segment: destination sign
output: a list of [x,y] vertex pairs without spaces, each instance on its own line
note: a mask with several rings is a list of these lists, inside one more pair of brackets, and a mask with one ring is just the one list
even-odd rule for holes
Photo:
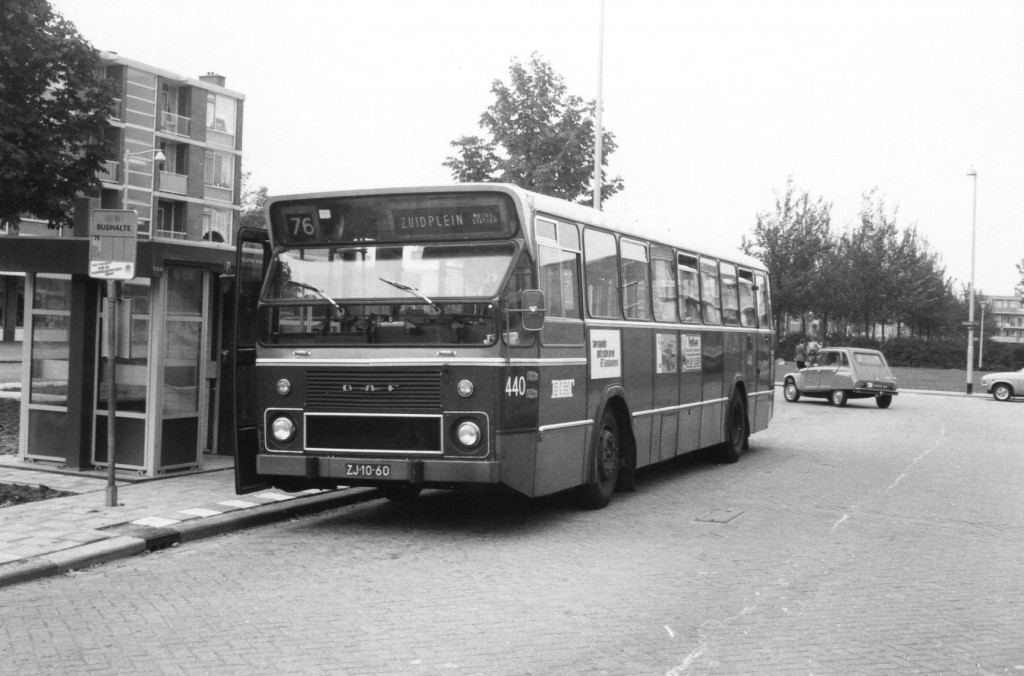
[[501,214],[497,206],[473,206],[471,207],[438,207],[392,210],[392,220],[395,234],[400,237],[413,237],[445,235],[479,234],[497,232],[502,230]]
[[436,194],[420,195],[382,195],[309,197],[271,202],[270,213],[271,232],[276,245],[309,246],[339,245],[361,242],[454,239],[510,236],[516,231],[518,222],[514,203],[508,196],[494,193]]

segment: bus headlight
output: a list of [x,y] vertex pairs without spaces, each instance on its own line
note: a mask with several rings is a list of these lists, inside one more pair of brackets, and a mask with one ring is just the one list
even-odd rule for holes
[[272,422],[271,429],[271,433],[276,441],[283,444],[291,441],[294,437],[296,428],[294,423],[288,416],[282,416],[277,418]]
[[479,426],[474,421],[463,421],[456,427],[456,437],[459,443],[464,447],[470,449],[475,447],[480,443],[481,437],[481,431]]
[[473,393],[475,389],[474,384],[469,379],[463,379],[457,385],[457,391],[460,396],[464,398],[470,397]]
[[282,378],[277,381],[276,386],[276,390],[280,396],[284,396],[288,395],[291,390],[291,384],[289,380],[285,378]]

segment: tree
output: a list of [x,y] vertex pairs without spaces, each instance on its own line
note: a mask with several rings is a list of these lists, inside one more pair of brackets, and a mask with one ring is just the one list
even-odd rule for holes
[[764,263],[772,281],[773,303],[776,326],[780,332],[783,326],[782,317],[788,314],[803,315],[810,311],[819,309],[826,300],[822,296],[821,276],[825,269],[832,243],[830,231],[831,223],[831,205],[820,198],[813,202],[808,192],[799,192],[790,178],[783,196],[776,195],[775,212],[758,214],[752,239],[743,238],[741,247],[744,252],[756,257]]
[[241,197],[240,227],[266,228],[264,211],[268,195],[268,190],[266,186],[261,186],[253,190],[249,184],[251,172],[246,172],[242,174],[241,188],[242,192]]
[[[460,182],[508,182],[533,191],[581,203],[590,203],[592,194],[594,159],[595,102],[584,103],[583,98],[568,94],[563,80],[542,57],[534,52],[528,67],[514,59],[510,67],[510,85],[495,79],[491,89],[496,101],[480,117],[480,127],[490,133],[490,140],[477,136],[463,136],[450,143],[457,151],[457,156],[448,158],[442,165],[451,169],[453,178]],[[607,182],[604,169],[608,158],[616,149],[614,134],[602,129],[602,201],[621,190],[624,184],[620,176]]]
[[74,197],[80,193],[97,194],[101,186],[97,175],[107,154],[103,139],[114,98],[114,85],[103,77],[100,54],[79,35],[74,25],[55,12],[46,0],[0,0],[0,222],[17,227],[22,213],[29,213],[46,220],[51,228],[72,224]]

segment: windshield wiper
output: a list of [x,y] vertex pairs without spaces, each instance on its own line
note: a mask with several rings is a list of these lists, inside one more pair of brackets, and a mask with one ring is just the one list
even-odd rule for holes
[[384,282],[394,287],[412,294],[424,301],[440,313],[441,311],[437,304],[419,290],[403,283],[380,277],[380,281]]
[[338,303],[322,290],[315,286],[306,283],[293,280],[286,280],[287,283],[295,285],[310,291],[329,303],[337,310],[340,316],[344,316],[346,312]]

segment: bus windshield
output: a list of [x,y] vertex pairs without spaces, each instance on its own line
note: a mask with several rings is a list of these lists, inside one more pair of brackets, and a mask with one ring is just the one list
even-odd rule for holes
[[493,302],[514,258],[515,246],[512,242],[493,243],[359,246],[355,247],[322,247],[280,250],[275,254],[264,291],[263,341],[268,344],[302,342],[425,344],[473,343],[490,344],[496,341],[498,317]]

